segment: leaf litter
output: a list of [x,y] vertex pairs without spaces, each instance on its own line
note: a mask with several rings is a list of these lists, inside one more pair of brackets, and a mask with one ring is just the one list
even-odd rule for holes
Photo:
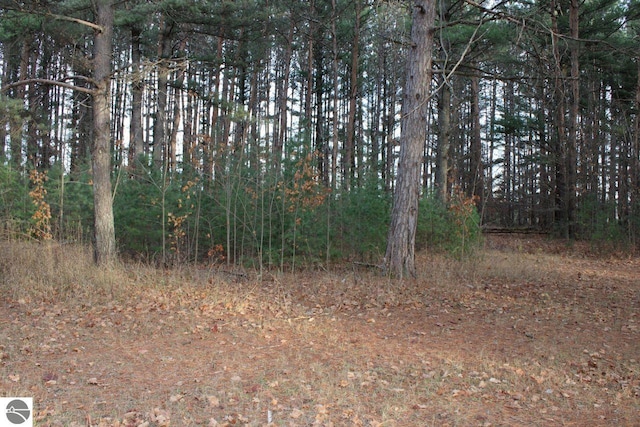
[[637,425],[640,409],[639,260],[542,253],[533,249],[523,252],[488,248],[483,255],[474,261],[460,262],[425,253],[418,257],[424,273],[414,282],[397,282],[355,269],[275,275],[228,284],[211,272],[204,280],[185,283],[177,271],[174,284],[163,286],[134,282],[114,300],[21,301],[6,297],[0,301],[0,387],[4,395],[32,395],[36,404],[35,418],[38,426],[227,426],[434,425],[586,426]]

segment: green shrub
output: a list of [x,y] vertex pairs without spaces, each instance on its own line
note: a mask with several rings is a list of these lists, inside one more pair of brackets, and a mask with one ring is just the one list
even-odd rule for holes
[[31,217],[35,209],[29,197],[29,184],[28,179],[15,169],[8,165],[0,163],[0,232],[15,235],[26,233],[29,227]]
[[119,183],[114,200],[114,221],[116,237],[119,251],[132,256],[141,256],[148,260],[154,260],[163,253],[163,199],[164,203],[165,222],[168,202],[162,197],[168,195],[172,196],[174,192],[162,186],[163,181],[159,172],[147,171],[133,178],[124,180]]
[[612,202],[603,202],[598,199],[597,195],[586,195],[580,202],[576,217],[577,238],[589,241],[595,246],[628,243],[629,239],[625,232],[625,228],[616,217],[616,204]]
[[60,165],[54,165],[48,172],[48,179],[46,183],[47,193],[47,200],[51,208],[51,222],[53,233],[56,239],[64,241],[87,242],[91,240],[91,231],[93,227],[93,189],[91,183],[91,174],[86,170],[71,174],[62,172]]
[[420,200],[418,227],[416,237],[416,249],[428,248],[430,250],[447,252],[457,257],[464,257],[473,254],[480,245],[482,238],[480,226],[480,218],[473,199],[465,197],[461,192],[457,191],[446,206],[438,199],[434,193],[430,193]]
[[352,189],[341,194],[334,202],[333,218],[332,222],[336,230],[332,244],[342,254],[348,258],[356,258],[363,261],[370,261],[379,260],[384,253],[385,249],[391,210],[391,199],[377,180],[371,179],[362,187]]

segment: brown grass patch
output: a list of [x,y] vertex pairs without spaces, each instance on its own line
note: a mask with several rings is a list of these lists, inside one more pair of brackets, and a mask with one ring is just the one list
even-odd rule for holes
[[[419,255],[420,278],[401,282],[385,278],[361,266],[345,266],[329,272],[302,272],[297,275],[216,270],[195,267],[164,271],[140,265],[124,265],[105,271],[93,266],[90,253],[83,247],[17,243],[0,243],[0,389],[4,396],[34,396],[38,426],[148,426],[267,425],[470,426],[637,425],[640,406],[639,284],[637,259],[604,259],[538,250],[529,243],[488,241],[487,249],[471,260],[457,261],[427,253]],[[499,246],[509,244],[529,248],[517,250]]]

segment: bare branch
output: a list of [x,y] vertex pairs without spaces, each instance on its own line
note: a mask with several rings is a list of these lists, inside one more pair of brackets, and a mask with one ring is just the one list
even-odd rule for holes
[[101,26],[92,22],[69,16],[61,15],[45,11],[33,10],[28,10],[21,7],[11,7],[3,6],[6,10],[10,10],[30,15],[39,15],[59,20],[67,21],[72,22],[89,27],[99,32],[103,32],[104,28]]
[[77,18],[61,15],[60,15],[47,12],[42,15],[55,19],[72,22],[80,24],[91,28],[96,30],[100,32],[104,31],[103,27],[94,23]]
[[[30,79],[22,80],[11,83],[0,88],[0,93],[6,92],[8,90],[17,87],[34,83],[38,83],[57,86],[75,91],[89,94],[93,95],[95,91],[94,89],[77,86],[61,81],[47,79],[37,78]],[[92,79],[87,78],[83,77],[77,77],[90,82],[93,84],[95,84]]]

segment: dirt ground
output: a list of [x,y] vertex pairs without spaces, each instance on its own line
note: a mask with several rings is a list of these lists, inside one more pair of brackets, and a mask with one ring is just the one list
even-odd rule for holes
[[[290,273],[232,271],[219,266],[156,272],[126,265],[109,280],[115,282],[106,297],[61,297],[54,288],[46,298],[15,292],[28,281],[0,294],[0,396],[33,396],[36,426],[442,426],[640,426],[640,258],[619,255],[591,256],[586,250],[533,236],[489,236],[483,251],[470,260],[457,261],[424,252],[418,256],[419,278],[401,281],[381,277],[375,269],[355,264],[322,271]],[[3,284],[16,280],[5,267]],[[91,282],[72,285],[90,288]]]

